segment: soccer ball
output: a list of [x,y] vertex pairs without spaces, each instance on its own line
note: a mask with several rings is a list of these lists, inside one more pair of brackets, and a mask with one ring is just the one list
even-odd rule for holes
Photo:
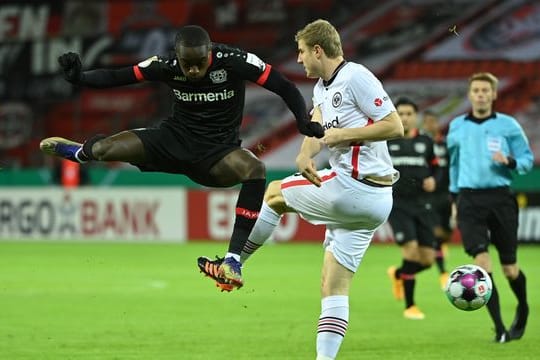
[[462,265],[454,269],[451,273],[447,282],[445,290],[446,296],[453,305],[460,310],[469,311],[477,310],[486,304],[490,299],[492,292],[492,283],[490,277],[484,269],[475,265]]

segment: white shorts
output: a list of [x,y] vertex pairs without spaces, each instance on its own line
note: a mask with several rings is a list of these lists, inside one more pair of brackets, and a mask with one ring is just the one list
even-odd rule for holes
[[338,262],[355,273],[377,228],[387,220],[392,207],[392,187],[376,187],[364,184],[349,176],[334,171],[330,169],[325,169],[317,172],[323,181],[321,187],[317,187],[297,173],[282,180],[281,190],[287,205],[297,211],[302,218],[315,225],[326,225],[326,231],[324,245],[327,251],[331,251]]

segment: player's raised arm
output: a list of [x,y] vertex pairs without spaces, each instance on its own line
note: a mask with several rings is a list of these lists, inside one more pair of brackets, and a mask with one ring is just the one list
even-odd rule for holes
[[278,71],[268,65],[269,69],[268,77],[262,86],[280,96],[287,105],[293,114],[294,114],[299,132],[307,136],[320,138],[324,136],[324,131],[320,123],[316,122],[310,121],[306,108],[305,100],[299,90],[294,83],[293,83]]
[[69,52],[62,55],[57,59],[62,69],[65,79],[69,82],[75,85],[81,85],[96,88],[105,88],[126,85],[134,84],[140,81],[140,80],[136,72],[136,67],[125,67],[117,69],[99,69],[87,71],[82,71],[82,64],[79,55],[73,52]]
[[[296,162],[299,172],[308,180],[320,188],[322,180],[317,171],[313,157],[319,153],[323,147],[321,140],[313,137],[305,137],[300,149],[298,156],[297,154]],[[318,106],[314,108],[313,112],[312,123],[321,124],[322,118],[320,109]]]

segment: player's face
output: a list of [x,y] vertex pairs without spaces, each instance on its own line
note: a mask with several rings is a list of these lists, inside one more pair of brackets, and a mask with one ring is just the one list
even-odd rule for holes
[[209,46],[203,45],[204,46],[192,47],[179,46],[176,51],[177,56],[181,70],[189,81],[199,81],[205,76],[210,65],[211,49]]
[[397,111],[402,121],[404,132],[407,133],[411,130],[415,128],[416,128],[417,118],[417,114],[413,106],[404,104],[405,105],[400,105],[397,107]]
[[316,55],[315,56],[316,51],[315,51],[314,47],[308,47],[301,38],[298,42],[298,54],[297,61],[299,64],[303,64],[306,74],[306,78],[316,78],[320,77],[320,72]]
[[492,110],[492,104],[496,97],[496,93],[491,86],[490,82],[482,80],[473,80],[470,84],[468,97],[472,105],[473,113],[477,113],[481,115],[489,115]]

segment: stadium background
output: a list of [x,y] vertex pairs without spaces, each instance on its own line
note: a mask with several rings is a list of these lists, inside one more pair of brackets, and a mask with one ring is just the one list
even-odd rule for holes
[[[0,3],[0,97],[2,101],[0,107],[0,238],[79,238],[181,241],[197,239],[227,240],[231,230],[236,191],[208,191],[181,176],[161,174],[142,174],[126,164],[91,164],[83,168],[84,181],[92,188],[62,190],[55,187],[60,161],[42,155],[38,150],[39,140],[49,136],[61,136],[81,141],[95,133],[111,134],[126,129],[146,126],[166,117],[171,106],[171,94],[164,86],[148,83],[135,86],[103,90],[73,87],[62,79],[56,59],[65,51],[75,51],[81,54],[85,68],[125,66],[134,64],[155,54],[169,54],[177,27],[194,22],[207,28],[214,41],[233,44],[253,52],[283,71],[298,84],[309,103],[313,83],[305,79],[302,67],[296,64],[294,33],[308,21],[321,17],[330,19],[341,31],[346,58],[365,64],[381,78],[391,96],[406,95],[416,100],[422,108],[439,112],[444,125],[454,116],[468,110],[465,93],[467,77],[474,71],[491,71],[501,79],[500,96],[495,109],[516,115],[528,135],[538,164],[540,149],[540,128],[537,123],[540,104],[540,28],[536,20],[540,15],[540,5],[530,1],[380,1],[376,7],[361,1],[324,1],[278,0],[265,2],[244,0],[226,1],[71,1],[21,1]],[[293,159],[301,141],[290,113],[280,98],[260,87],[249,85],[242,131],[243,142],[266,162],[270,179],[279,178],[296,170]],[[520,194],[521,214],[520,241],[540,242],[540,171],[537,167],[531,174],[517,178],[513,186]],[[295,216],[287,216],[276,234],[276,241],[320,241],[323,230],[309,226]],[[391,231],[386,226],[378,233],[377,241],[392,241]],[[324,152],[318,159],[320,167],[325,165],[326,159]]]
[[[55,59],[67,50],[80,52],[85,69],[132,65],[154,54],[168,54],[176,28],[193,22],[207,27],[214,41],[236,45],[253,52],[283,71],[298,84],[309,103],[313,83],[305,79],[302,67],[296,64],[295,31],[318,17],[329,19],[341,31],[346,58],[368,65],[383,81],[391,96],[409,95],[423,108],[438,111],[445,125],[454,115],[468,110],[465,79],[474,71],[491,71],[501,79],[500,97],[495,108],[515,115],[526,130],[538,165],[530,175],[518,177],[513,184],[521,204],[519,237],[522,243],[540,243],[540,130],[538,117],[540,102],[540,6],[537,1],[453,0],[381,0],[374,2],[351,0],[258,0],[64,1],[0,1],[0,359],[206,359],[226,356],[241,359],[314,359],[314,337],[318,315],[322,228],[310,226],[295,216],[286,216],[275,235],[276,246],[266,246],[245,266],[245,288],[228,294],[221,294],[195,270],[196,256],[222,254],[231,231],[237,188],[217,191],[201,187],[179,175],[143,174],[124,164],[90,164],[81,168],[85,186],[66,188],[58,185],[59,161],[38,152],[39,140],[49,136],[61,136],[82,140],[94,133],[109,133],[148,125],[168,115],[173,98],[164,86],[149,84],[105,90],[74,88],[63,80]],[[351,314],[349,330],[340,354],[341,360],[374,359],[537,359],[540,323],[534,309],[540,309],[539,246],[521,246],[520,259],[528,277],[531,318],[525,339],[501,347],[492,345],[487,311],[469,313],[453,310],[440,291],[436,270],[424,272],[417,284],[417,300],[428,317],[420,323],[402,320],[402,305],[391,298],[385,269],[400,260],[396,246],[372,245],[351,290]],[[267,163],[269,179],[280,178],[295,170],[293,161],[300,142],[292,117],[278,97],[259,87],[249,86],[242,135],[245,145],[253,149]],[[496,264],[504,318],[508,325],[515,308],[512,294]],[[449,268],[469,261],[458,244],[450,247]],[[392,233],[386,225],[377,235],[377,242],[392,243]],[[327,162],[323,153],[318,165]]]

